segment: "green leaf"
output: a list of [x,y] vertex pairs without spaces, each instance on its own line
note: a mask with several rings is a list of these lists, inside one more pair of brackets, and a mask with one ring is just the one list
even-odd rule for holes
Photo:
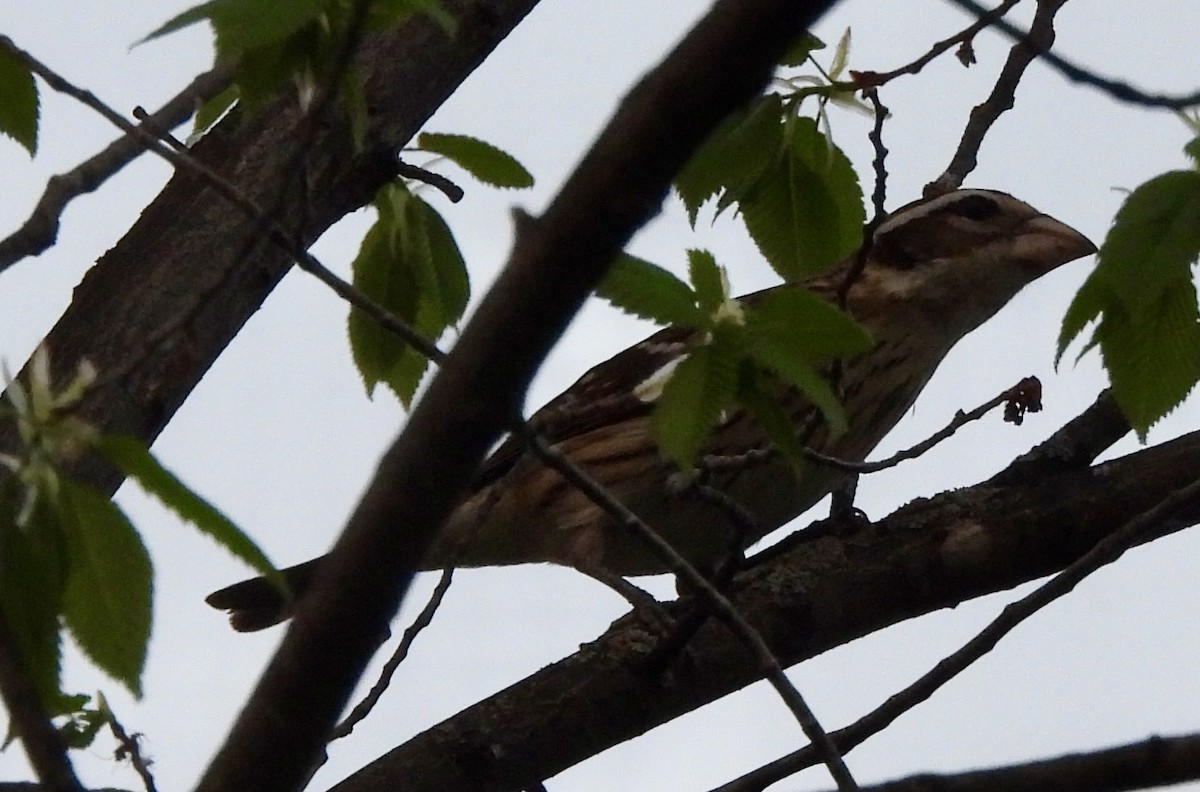
[[123,684],[139,699],[142,693],[141,682],[151,624],[151,563],[140,538],[122,512],[104,495],[89,486],[64,479],[61,483],[61,511],[70,561],[69,573],[63,600],[63,619],[79,646],[98,667]]
[[693,249],[688,251],[689,274],[696,296],[700,311],[704,316],[711,316],[725,301],[728,296],[722,273],[712,254],[704,250]]
[[1117,213],[1114,224],[1098,254],[1098,265],[1072,302],[1065,317],[1058,345],[1058,357],[1092,320],[1100,319],[1089,346],[1098,345],[1120,407],[1143,441],[1148,428],[1182,401],[1200,378],[1200,332],[1197,328],[1197,305],[1191,270],[1200,254],[1200,171],[1175,171],[1157,176],[1134,190]]
[[282,42],[315,21],[324,13],[333,11],[337,5],[328,0],[217,0],[209,5],[209,17],[216,34],[218,52],[224,57],[234,57],[253,49]]
[[[469,297],[469,283],[461,254],[444,220],[425,201],[411,195],[402,185],[392,184],[381,190],[374,203],[380,218],[368,232],[353,265],[355,287],[426,338],[436,339],[461,317]],[[350,310],[349,332],[354,360],[370,396],[378,383],[385,383],[407,408],[429,363],[422,354],[357,309]]]
[[1200,168],[1200,137],[1195,137],[1184,146],[1184,152],[1193,162],[1193,167]]
[[721,191],[739,192],[752,185],[765,170],[779,158],[783,145],[782,103],[779,96],[772,94],[757,99],[747,110],[733,114],[718,127],[677,176],[674,185],[688,213],[690,222],[694,226],[699,210],[709,198]]
[[697,455],[725,407],[729,405],[736,391],[738,365],[736,356],[728,344],[711,343],[696,348],[676,368],[664,386],[652,416],[652,424],[657,442],[662,452],[684,471],[691,468]]
[[11,487],[0,486],[0,614],[13,638],[24,666],[43,704],[47,706],[60,696],[61,649],[58,623],[67,576],[67,551],[61,526],[54,509],[43,503],[34,509],[32,520],[24,530],[15,525],[16,509]]
[[282,588],[284,584],[273,566],[262,551],[247,534],[210,503],[188,487],[158,461],[142,441],[134,437],[119,435],[106,435],[99,439],[96,446],[100,452],[143,489],[184,520],[215,540],[222,547]]
[[208,131],[238,100],[240,93],[237,84],[231,84],[225,89],[200,105],[196,113],[193,126],[193,135],[201,135]]
[[85,706],[91,698],[81,694],[63,697],[63,705],[55,710],[52,710],[54,717],[66,716],[66,720],[58,726],[58,732],[68,747],[75,749],[83,749],[90,746],[99,732],[108,722],[105,714],[98,709],[90,709]]
[[1135,321],[1118,310],[1109,310],[1097,331],[1102,357],[1110,376],[1115,400],[1143,443],[1147,429],[1181,403],[1200,378],[1200,328],[1197,324],[1197,300],[1194,287],[1189,282],[1172,291],[1164,293],[1155,310]]
[[754,186],[741,197],[739,205],[747,230],[771,266],[786,280],[797,280],[824,271],[854,250],[861,241],[862,226],[865,218],[860,188],[852,167],[841,150],[829,146],[812,119],[800,118],[793,122],[784,156],[755,182]]
[[864,328],[845,313],[827,301],[800,287],[780,287],[767,292],[747,305],[747,330],[752,345],[760,342],[792,352],[796,356],[812,361],[827,361],[833,358],[862,353],[870,349],[873,341]]
[[439,0],[375,0],[370,7],[370,22],[372,29],[385,29],[395,26],[415,12],[423,14],[437,24],[448,35],[454,37],[457,32],[457,19],[444,6]]
[[778,343],[778,339],[765,334],[753,338],[751,353],[757,362],[800,391],[820,410],[831,430],[831,434],[836,436],[845,432],[847,428],[846,416],[840,401],[830,385],[811,362],[796,354],[794,350]]
[[[403,220],[387,216],[376,200],[381,216],[365,235],[358,254],[352,264],[353,282],[356,288],[401,318],[410,318],[415,312],[415,288],[411,270],[400,262],[399,241],[396,225]],[[354,361],[370,398],[377,384],[386,381],[389,371],[402,353],[403,343],[360,310],[352,307],[348,320],[348,332]]]
[[203,3],[185,10],[169,20],[133,45],[136,46],[167,35],[200,22],[206,21],[210,18],[214,7],[219,5],[222,0],[210,0],[210,2]]
[[10,137],[26,149],[31,157],[36,154],[39,110],[37,87],[32,72],[16,55],[6,48],[0,46],[0,132]]
[[795,67],[803,65],[813,51],[824,49],[826,46],[823,41],[806,31],[786,53],[780,61],[780,65]]
[[617,258],[596,290],[596,294],[622,310],[634,315],[666,325],[699,327],[704,318],[696,306],[696,296],[690,287],[670,272],[645,260],[623,253]]
[[[1058,339],[1055,366],[1059,363],[1068,346],[1079,336],[1088,324],[1101,315],[1107,305],[1116,303],[1117,299],[1106,282],[1093,271],[1076,294],[1066,312]],[[1088,350],[1093,346],[1096,338],[1087,345]]]
[[502,188],[529,188],[535,183],[532,175],[513,157],[497,147],[478,139],[464,135],[423,133],[418,136],[417,145],[422,150],[441,155],[454,162],[483,183]]
[[737,400],[754,418],[774,446],[780,450],[799,475],[804,462],[803,447],[792,420],[781,406],[778,396],[778,388],[768,374],[752,363],[745,361],[740,367]]
[[[423,229],[428,255],[423,252],[414,258],[417,305],[415,314],[408,323],[426,338],[438,339],[448,326],[455,325],[464,313],[469,297],[469,281],[465,264],[448,226],[436,210],[418,197],[413,197],[410,206],[416,216],[407,226],[415,232],[416,227]],[[404,407],[408,408],[431,361],[421,352],[405,345],[389,368],[386,381]]]

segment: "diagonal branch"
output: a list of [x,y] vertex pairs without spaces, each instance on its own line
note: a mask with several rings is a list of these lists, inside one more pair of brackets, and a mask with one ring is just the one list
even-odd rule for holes
[[[71,200],[96,189],[147,149],[143,138],[129,131],[97,154],[67,172],[51,177],[31,216],[22,226],[0,242],[0,273],[24,257],[37,255],[49,248],[56,240],[61,216]],[[197,104],[216,95],[229,84],[233,70],[227,66],[219,66],[201,75],[153,114],[147,115],[136,128],[153,138],[183,122],[194,113]],[[124,119],[89,92],[79,89],[14,44],[8,37],[0,35],[0,46],[19,57],[56,90],[73,96],[109,118]]]
[[[1183,110],[1200,105],[1200,91],[1177,95],[1145,92],[1121,80],[1100,75],[1088,69],[1079,66],[1052,52],[1046,51],[1041,56],[1046,63],[1069,80],[1094,87],[1108,94],[1114,99],[1139,106]],[[1017,42],[1025,42],[1035,35],[1033,30],[1026,32],[1003,19],[996,19],[991,24]],[[991,13],[975,0],[949,0],[961,8],[981,18]]]
[[[382,636],[428,546],[486,451],[502,432],[539,363],[575,311],[634,232],[659,210],[674,175],[718,123],[765,87],[774,65],[797,36],[831,4],[828,0],[722,0],[631,94],[543,216],[520,226],[510,262],[465,329],[447,364],[439,370],[396,443],[384,456],[375,477],[293,621],[274,660],[199,786],[201,790],[296,788],[320,752],[333,722]],[[496,349],[506,350],[506,366],[494,366]]]
[[[976,167],[978,152],[987,133],[1002,114],[1014,106],[1016,89],[1026,69],[1034,60],[1048,52],[1055,40],[1054,17],[1067,0],[1038,0],[1037,9],[1030,31],[1013,46],[992,91],[984,102],[973,108],[958,147],[947,169],[928,190],[938,191],[958,187]],[[996,19],[993,24],[1003,24],[1003,19]]]
[[[989,482],[907,505],[877,526],[851,526],[846,533],[792,542],[785,551],[735,577],[729,597],[787,666],[898,622],[1064,569],[1121,526],[1200,476],[1200,433],[1193,434],[1095,467],[1063,466],[1000,486]],[[339,784],[335,792],[364,792],[390,786],[414,792],[425,790],[519,789],[525,779],[547,777],[612,746],[758,680],[762,670],[747,658],[744,647],[717,624],[701,628],[689,644],[689,662],[671,668],[670,684],[653,686],[639,670],[652,645],[640,623],[626,619],[576,653],[419,735]],[[1192,506],[1162,531],[1200,520],[1200,507]],[[686,601],[669,605],[673,610],[689,607]],[[555,705],[569,698],[570,708]]]

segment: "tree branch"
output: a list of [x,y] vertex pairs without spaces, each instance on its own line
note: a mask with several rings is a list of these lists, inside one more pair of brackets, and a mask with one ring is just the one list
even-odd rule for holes
[[[353,685],[376,648],[422,556],[482,457],[507,424],[537,366],[593,285],[635,231],[659,210],[674,174],[722,118],[764,89],[776,62],[803,29],[831,4],[829,0],[722,0],[630,95],[543,217],[522,224],[508,265],[466,328],[447,364],[438,371],[399,439],[384,456],[375,477],[295,617],[279,651],[200,785],[201,790],[296,788],[317,756]],[[495,349],[506,350],[506,366],[494,366]]]
[[[1040,57],[1051,67],[1070,80],[1097,88],[1117,100],[1140,106],[1184,110],[1200,104],[1200,91],[1179,95],[1173,95],[1145,92],[1121,80],[1102,76],[1088,69],[1075,65],[1068,60],[1052,52],[1046,51]],[[1003,19],[996,19],[991,24],[1017,42],[1025,42],[1035,35],[1033,30],[1026,32]],[[980,17],[992,13],[974,0],[949,0],[969,13]]]
[[[98,188],[145,150],[145,144],[136,135],[126,132],[103,150],[69,171],[51,177],[31,216],[22,226],[0,242],[0,273],[24,257],[37,255],[49,248],[56,240],[61,216],[71,200]],[[197,77],[184,89],[154,113],[146,116],[137,127],[154,136],[178,126],[194,113],[197,104],[214,96],[228,86],[232,75],[232,67],[218,66]],[[0,36],[0,46],[15,54],[57,90],[66,92],[96,109],[96,104],[108,108],[89,92],[79,90],[18,47],[7,36]]]
[[0,696],[9,715],[10,733],[19,738],[31,765],[42,782],[41,788],[48,792],[83,792],[67,754],[67,749],[58,731],[54,728],[31,678],[20,657],[19,648],[5,620],[0,616]]
[[1095,752],[1074,754],[1029,763],[991,768],[950,775],[921,774],[901,780],[864,788],[864,792],[1008,792],[1015,789],[1024,792],[1059,792],[1072,789],[1093,792],[1118,792],[1177,784],[1200,778],[1200,735],[1193,734],[1167,738],[1153,737],[1143,741]]
[[[957,150],[946,170],[927,190],[941,191],[957,188],[976,167],[978,152],[987,133],[1002,114],[1013,107],[1017,87],[1026,69],[1032,61],[1048,52],[1055,40],[1054,17],[1066,0],[1038,0],[1037,11],[1029,32],[1013,46],[991,93],[985,101],[973,109]],[[992,24],[1003,24],[1003,19],[995,19]]]
[[[806,540],[801,531],[777,553],[734,578],[729,598],[787,666],[900,621],[1062,570],[1128,521],[1200,477],[1200,432],[1194,434],[1093,467],[1065,466],[1003,487],[988,483],[909,504],[876,526],[856,526],[845,533]],[[636,620],[625,619],[580,651],[410,740],[336,786],[336,792],[366,792],[387,786],[409,790],[517,790],[524,779],[548,777],[594,754],[758,680],[762,670],[748,659],[742,645],[718,625],[704,625],[689,644],[689,663],[671,669],[671,685],[654,685],[639,669],[653,642]],[[1153,531],[1154,537],[1200,519],[1200,507],[1193,505],[1174,522]],[[667,605],[673,611],[689,607],[687,600]],[[569,709],[554,705],[567,695],[573,703]]]

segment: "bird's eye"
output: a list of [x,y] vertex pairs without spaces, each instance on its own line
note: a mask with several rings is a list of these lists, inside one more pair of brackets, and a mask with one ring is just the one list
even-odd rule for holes
[[998,203],[993,199],[981,194],[971,194],[965,196],[949,205],[945,208],[951,213],[971,220],[980,221],[986,220],[996,215],[1001,211]]

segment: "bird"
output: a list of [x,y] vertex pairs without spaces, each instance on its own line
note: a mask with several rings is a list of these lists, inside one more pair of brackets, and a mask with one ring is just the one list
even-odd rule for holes
[[[1004,192],[976,188],[962,188],[905,204],[877,225],[862,263],[856,253],[822,274],[738,298],[749,306],[776,289],[804,288],[844,309],[869,332],[873,345],[865,352],[837,361],[837,384],[846,415],[846,430],[833,434],[801,391],[783,388],[779,401],[806,447],[850,462],[863,461],[910,408],[952,346],[999,311],[1025,286],[1063,264],[1094,253],[1097,247],[1080,232]],[[690,328],[667,327],[592,368],[530,418],[529,424],[550,444],[600,483],[696,566],[712,568],[729,553],[731,540],[745,548],[805,512],[842,483],[848,473],[836,467],[762,452],[772,444],[747,410],[727,409],[701,450],[702,459],[746,459],[707,471],[705,482],[748,510],[753,530],[734,529],[728,513],[705,499],[680,496],[677,466],[658,450],[650,418],[663,377],[702,339]],[[532,453],[519,438],[509,437],[487,458],[425,558],[422,569],[554,563],[611,576],[630,577],[668,572],[664,561]],[[320,566],[320,558],[282,570],[294,596],[290,601],[262,577],[236,583],[206,597],[207,604],[230,613],[231,626],[240,631],[257,631],[286,619]]]

